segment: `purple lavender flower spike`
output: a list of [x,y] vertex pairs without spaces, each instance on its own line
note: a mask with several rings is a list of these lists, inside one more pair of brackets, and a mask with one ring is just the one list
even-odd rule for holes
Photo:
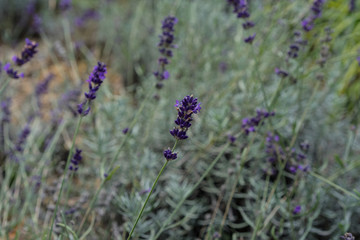
[[128,133],[129,129],[128,127],[122,130],[123,134],[127,135],[126,134]]
[[263,121],[264,119],[275,115],[275,113],[273,112],[268,112],[265,110],[256,110],[257,114],[256,116],[249,119],[250,118],[244,118],[242,121],[242,128],[247,136],[250,132],[254,132],[256,131],[256,127],[263,123]]
[[82,159],[82,158],[81,154],[82,150],[76,148],[75,154],[74,155],[71,160],[71,163],[69,167],[69,170],[76,171],[78,170],[78,166]]
[[168,16],[162,22],[162,31],[163,29],[162,35],[159,35],[160,41],[158,44],[159,53],[163,56],[158,59],[158,71],[154,72],[154,76],[156,77],[159,82],[155,85],[160,90],[163,86],[162,82],[161,84],[160,82],[169,78],[170,74],[165,68],[170,62],[169,58],[173,57],[172,49],[177,47],[178,46],[174,44],[174,38],[175,40],[174,33],[175,32],[174,27],[175,25],[178,21],[176,17]]
[[356,7],[356,0],[350,0],[349,3],[349,12],[351,13],[355,11]]
[[236,140],[236,137],[230,134],[228,134],[228,140],[231,141],[229,142],[233,144]]
[[315,0],[311,8],[311,14],[305,19],[301,22],[303,29],[303,30],[308,32],[312,30],[314,26],[314,23],[317,18],[321,17],[322,12],[322,8],[325,2],[325,0]]
[[41,107],[40,97],[46,93],[47,93],[48,87],[50,82],[53,78],[54,76],[53,74],[49,74],[44,80],[36,85],[35,89],[35,93],[37,100],[38,106]]
[[61,10],[62,11],[64,12],[70,9],[72,5],[72,0],[61,0],[59,4],[59,6]]
[[177,153],[173,153],[170,149],[170,148],[168,149],[163,152],[164,156],[165,157],[167,161],[174,160],[177,158]]
[[17,66],[21,66],[31,60],[36,53],[37,53],[37,49],[38,43],[31,41],[28,39],[26,39],[26,44],[21,54],[21,57],[14,56],[12,60]]
[[246,43],[252,44],[255,38],[256,34],[255,32],[254,34],[249,36],[250,37],[245,38],[244,41]]
[[[104,63],[98,62],[98,63],[94,68],[88,80],[87,80],[89,87],[89,91],[84,93],[86,100],[78,105],[78,113],[83,116],[85,116],[89,113],[91,108],[90,105],[92,101],[96,98],[96,93],[99,89],[105,78],[107,71],[106,65]],[[87,104],[87,109],[85,110],[84,108]]]
[[193,120],[193,114],[195,114],[199,113],[201,109],[200,104],[202,103],[198,103],[197,98],[195,98],[191,95],[192,96],[186,96],[181,102],[177,101],[176,102],[175,106],[178,112],[178,116],[176,120],[174,121],[177,126],[172,130],[170,130],[170,134],[176,138],[176,139],[181,140],[187,139],[188,137],[186,133],[188,129],[191,125],[191,121]]
[[13,79],[17,79],[22,78],[24,77],[24,73],[17,74],[19,73],[10,67],[10,63],[6,63],[8,64],[5,64],[4,69],[9,77]]
[[298,205],[294,208],[293,213],[294,214],[299,214],[301,210],[301,206],[299,205]]
[[250,14],[248,10],[248,5],[246,0],[228,0],[228,4],[232,5],[234,9],[233,11],[237,16],[239,18],[249,18],[250,16]]
[[246,30],[251,28],[255,26],[255,23],[251,21],[247,21],[241,25],[244,27],[242,28]]
[[278,68],[275,68],[275,71],[276,75],[280,76],[278,77],[283,77],[284,78],[288,76],[289,75],[288,72],[285,71]]
[[23,144],[24,145],[26,141],[26,140],[29,135],[31,130],[30,129],[29,123],[27,123],[23,130],[21,132],[18,138],[17,142],[15,146],[15,150],[19,152],[23,152],[24,148]]
[[92,8],[88,9],[79,17],[75,19],[75,25],[78,27],[82,27],[87,21],[92,19],[95,20],[99,19],[100,18],[100,14],[99,13],[96,9],[90,9]]
[[355,237],[350,233],[345,233],[344,235],[339,238],[342,240],[355,240]]

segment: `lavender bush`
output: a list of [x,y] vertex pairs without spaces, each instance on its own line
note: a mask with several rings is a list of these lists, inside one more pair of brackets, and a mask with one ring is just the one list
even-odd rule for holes
[[207,1],[83,1],[36,1],[16,1],[6,4],[0,1],[0,87],[0,239],[229,239],[354,239],[360,237],[358,224],[360,220],[359,157],[360,84],[359,77],[358,10],[355,1],[255,1],[239,0]]

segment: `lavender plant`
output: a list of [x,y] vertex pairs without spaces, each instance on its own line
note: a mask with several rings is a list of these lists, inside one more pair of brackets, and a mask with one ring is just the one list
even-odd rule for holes
[[169,161],[177,159],[177,153],[173,153],[179,140],[183,140],[189,138],[186,134],[187,130],[190,128],[193,114],[199,113],[201,108],[200,105],[202,103],[198,103],[197,98],[195,98],[191,95],[192,96],[185,96],[183,100],[182,99],[180,103],[177,99],[175,106],[178,112],[177,118],[174,123],[179,126],[170,131],[170,134],[176,138],[174,145],[170,151],[170,149],[164,150],[163,154],[166,160],[158,175],[155,180],[149,193],[145,201],[131,230],[127,239],[131,239],[131,237],[134,231],[136,226],[140,219],[148,201],[162,173],[169,162]]
[[[27,3],[13,2],[6,4],[0,1],[1,38],[0,75],[2,107],[0,113],[0,238],[11,239],[16,235],[18,239],[122,239],[127,238],[168,239],[323,239],[354,238],[360,234],[357,227],[359,220],[359,178],[356,170],[359,166],[358,96],[359,72],[357,33],[358,22],[355,1],[338,2],[322,1],[192,1],[187,4],[167,1],[85,2],[62,1],[53,2],[38,0]],[[201,118],[195,119],[201,105],[191,95],[176,103],[177,117],[169,139],[167,122],[172,121],[169,112],[174,95],[186,95],[191,88],[207,107]],[[104,59],[112,69],[99,62],[88,80],[88,90],[81,100],[80,79],[88,65],[96,63],[96,59]],[[168,82],[166,89],[153,98],[154,60],[159,53],[157,83],[163,84],[170,75],[178,81]],[[37,42],[27,41],[24,50],[11,61],[17,41],[26,37]],[[154,49],[157,37],[155,26],[161,16],[171,16],[165,18],[158,48]],[[161,163],[157,160],[160,152],[171,170],[156,175]],[[23,71],[27,79],[14,81],[12,77],[21,77]],[[36,15],[42,20],[39,28],[35,25]],[[54,74],[50,83],[44,77]],[[168,148],[174,141],[179,148]],[[81,128],[75,123],[82,118]],[[178,43],[182,49],[174,51]],[[70,139],[76,134],[75,143]],[[245,40],[251,44],[240,44]],[[50,233],[49,223],[53,225]]]

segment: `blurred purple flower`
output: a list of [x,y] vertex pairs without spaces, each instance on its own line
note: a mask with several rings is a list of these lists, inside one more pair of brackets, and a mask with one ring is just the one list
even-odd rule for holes
[[311,8],[312,11],[308,17],[304,19],[301,23],[304,31],[308,31],[307,32],[312,30],[314,26],[314,21],[321,16],[322,12],[322,8],[325,2],[325,0],[314,0],[314,1]]
[[351,13],[355,11],[356,5],[356,1],[354,0],[350,0],[349,3],[349,12]]
[[355,237],[350,233],[345,233],[344,235],[339,238],[342,240],[355,240]]
[[0,149],[4,151],[5,144],[4,146],[5,139],[4,132],[5,123],[9,123],[11,120],[11,113],[10,109],[11,105],[11,98],[4,99],[1,103],[2,116],[0,124]]
[[234,143],[236,141],[236,137],[230,134],[228,136],[228,141],[229,139],[230,143]]
[[301,210],[301,206],[299,205],[295,207],[293,211],[293,214],[299,214]]
[[35,94],[37,99],[37,103],[39,108],[41,107],[41,102],[40,100],[41,96],[47,93],[49,82],[53,79],[54,75],[53,74],[49,74],[44,80],[36,85],[35,90]]
[[[107,71],[106,65],[104,63],[98,62],[98,64],[94,67],[93,71],[90,75],[89,79],[87,81],[89,85],[89,92],[85,92],[85,96],[86,100],[80,104],[78,106],[78,113],[84,116],[86,116],[89,112],[91,108],[90,104],[96,97],[96,93],[99,89],[105,78]],[[87,105],[87,109],[85,111],[84,109],[85,105]]]
[[278,75],[280,77],[287,77],[289,75],[288,72],[285,71],[278,68],[275,68],[275,72],[277,76]]
[[126,128],[122,130],[123,134],[127,134],[129,130],[128,126],[127,128]]
[[243,28],[246,30],[251,28],[255,26],[255,23],[251,21],[246,21],[246,22],[242,24]]
[[60,10],[64,12],[68,10],[72,7],[72,0],[61,0],[59,4]]
[[21,66],[31,60],[36,53],[37,53],[37,49],[38,43],[31,41],[28,39],[26,39],[26,44],[22,52],[21,53],[21,57],[14,56],[12,60],[17,66]]
[[233,6],[233,11],[237,16],[239,18],[249,18],[250,16],[250,14],[248,10],[248,5],[246,0],[228,0],[228,4]]
[[158,82],[156,86],[159,90],[164,85],[160,82],[167,79],[170,77],[170,73],[166,70],[166,65],[170,62],[169,58],[173,57],[172,48],[178,48],[176,47],[178,46],[173,43],[175,38],[174,35],[174,31],[175,33],[174,27],[178,20],[176,17],[168,16],[162,22],[162,31],[163,29],[162,35],[159,35],[160,41],[158,44],[158,49],[162,56],[158,60],[158,70],[152,74],[157,78]]
[[82,158],[81,154],[82,150],[76,148],[75,154],[73,156],[71,160],[70,167],[69,165],[69,170],[76,171],[78,170],[78,166],[82,159]]
[[250,37],[245,38],[244,41],[246,43],[252,44],[253,40],[254,41],[256,34],[255,32],[254,34],[249,36]]
[[21,153],[24,149],[24,145],[31,131],[30,128],[29,124],[28,122],[22,130],[15,145],[15,150]]
[[100,16],[99,12],[95,9],[87,9],[81,16],[75,19],[75,25],[78,27],[82,27],[87,21],[92,20],[97,20],[101,17]]
[[24,77],[24,73],[22,73],[18,74],[18,72],[11,68],[11,67],[10,63],[6,63],[8,64],[5,64],[4,69],[9,77],[13,79],[17,79],[21,77],[22,78]]
[[10,122],[11,116],[10,105],[11,107],[11,98],[9,98],[5,99],[5,100],[1,102],[2,116],[1,122],[2,124],[6,122]]
[[275,115],[275,112],[268,112],[265,110],[256,110],[257,114],[255,117],[249,118],[244,118],[242,121],[242,128],[245,132],[246,136],[247,135],[251,132],[255,132],[256,131],[256,127],[263,123],[263,120],[267,118]]

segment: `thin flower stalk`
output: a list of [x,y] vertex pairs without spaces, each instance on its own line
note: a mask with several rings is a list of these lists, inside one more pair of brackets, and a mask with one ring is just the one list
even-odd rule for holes
[[170,134],[175,138],[175,143],[172,149],[168,149],[163,152],[164,156],[166,160],[157,177],[142,207],[127,239],[130,239],[136,227],[136,226],[140,219],[142,214],[153,191],[160,177],[167,165],[169,161],[177,159],[177,153],[173,153],[179,140],[183,140],[189,138],[186,134],[187,130],[192,126],[191,122],[193,119],[193,115],[199,113],[201,109],[200,104],[202,103],[198,103],[197,99],[191,95],[189,96],[185,96],[181,102],[177,100],[175,106],[178,112],[177,118],[174,122],[177,126],[172,130],[170,130]]
[[[50,230],[48,240],[51,240],[51,237],[56,216],[64,185],[65,180],[67,173],[70,169],[71,159],[73,156],[75,145],[75,141],[82,121],[83,117],[87,115],[90,111],[90,104],[96,97],[96,93],[99,89],[105,78],[106,70],[106,65],[102,63],[98,62],[98,65],[94,67],[94,69],[90,76],[88,80],[89,86],[89,92],[85,94],[86,99],[83,103],[78,105],[78,110],[80,117],[76,126],[75,131],[73,138],[71,147],[68,155],[64,172],[59,192],[58,197],[55,208],[55,210],[52,217]],[[82,108],[85,103],[86,111]]]

